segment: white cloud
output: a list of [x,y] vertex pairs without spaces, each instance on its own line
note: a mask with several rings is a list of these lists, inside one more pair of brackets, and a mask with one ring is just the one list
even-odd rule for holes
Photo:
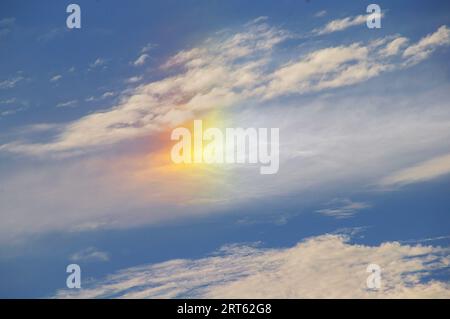
[[141,76],[134,76],[129,78],[128,78],[124,81],[127,83],[131,84],[139,82],[144,78]]
[[313,15],[316,17],[325,17],[323,16],[327,15],[327,11],[326,10],[323,10],[319,11],[315,14]]
[[104,92],[101,96],[95,97],[96,96],[91,96],[87,98],[85,98],[85,101],[88,102],[100,101],[117,95],[117,93],[112,91],[106,91],[108,92]]
[[440,177],[444,175],[450,174],[450,154],[445,155],[437,157],[420,163],[411,167],[395,172],[388,176],[382,179],[380,183],[381,186],[399,186],[414,183],[432,180],[432,179]]
[[108,253],[99,250],[94,247],[90,247],[75,253],[70,256],[69,259],[74,262],[104,262],[109,261],[110,258]]
[[0,117],[3,117],[13,115],[17,113],[19,111],[16,109],[7,109],[9,110],[4,110],[0,111]]
[[199,60],[202,56],[207,54],[207,53],[206,49],[197,48],[193,48],[193,49],[182,51],[171,57],[162,67],[164,69],[172,67],[179,65],[187,64],[187,62],[194,61],[198,60],[197,61],[201,62],[201,60]]
[[106,91],[108,92],[103,93],[101,97],[103,99],[117,95],[115,93],[111,91]]
[[20,81],[24,80],[24,77],[20,76],[16,76],[16,77],[2,81],[0,81],[0,89],[7,89],[14,88]]
[[266,22],[269,18],[268,16],[260,16],[256,18],[247,23],[246,26],[249,26],[254,25],[260,23]]
[[27,109],[29,105],[27,101],[18,99],[14,97],[6,99],[0,101],[0,106],[7,106],[8,108],[6,109],[3,107],[0,108],[0,118],[16,114],[17,113],[23,111]]
[[141,66],[145,64],[147,60],[150,56],[147,54],[141,54],[133,63],[134,66]]
[[60,128],[61,127],[60,124],[50,123],[40,123],[38,124],[32,124],[27,126],[23,128],[23,130],[32,133],[43,132],[47,131],[56,130]]
[[423,238],[419,239],[405,240],[400,241],[401,244],[405,244],[403,243],[409,244],[413,243],[416,244],[421,243],[419,244],[433,242],[449,239],[450,239],[450,236],[438,236],[436,237]]
[[153,43],[149,43],[147,44],[143,47],[142,48],[140,52],[141,54],[146,53],[152,50],[156,47],[157,47],[157,45]]
[[62,77],[62,75],[57,75],[53,76],[50,80],[50,82],[55,82],[59,81]]
[[[263,249],[252,246],[231,245],[224,247],[215,255],[197,260],[173,260],[162,263],[125,269],[109,276],[105,280],[95,282],[79,291],[60,290],[56,295],[57,298],[105,298],[109,297],[122,298],[450,298],[450,287],[448,283],[437,280],[424,280],[428,276],[449,266],[448,250],[440,247],[402,245],[396,242],[389,242],[373,247],[348,243],[347,237],[332,235],[323,235],[306,240],[291,248],[283,249]],[[382,268],[381,279],[381,287],[377,292],[367,289],[366,280],[369,275],[365,268],[372,263],[378,264]]]
[[[350,84],[348,81],[355,82],[359,82],[361,76],[365,77],[369,76],[368,72],[359,72],[354,68],[361,67],[368,68],[368,48],[356,43],[348,46],[341,46],[316,50],[298,61],[290,63],[276,70],[272,76],[272,79],[265,89],[265,94],[266,98],[272,98],[276,96],[292,93],[304,93],[329,87],[335,87]],[[374,62],[373,67],[378,66]],[[352,77],[356,81],[351,81]],[[352,62],[360,62],[355,64]]]
[[369,16],[372,17],[373,13],[369,15],[360,15],[352,17],[345,17],[347,18],[333,20],[326,24],[324,27],[313,30],[313,33],[317,35],[323,35],[339,31],[342,31],[348,28],[353,26],[365,24]]
[[408,42],[409,41],[407,38],[403,37],[398,37],[386,44],[386,47],[380,50],[380,54],[386,56],[390,56],[397,55],[400,51],[401,48],[405,46]]
[[13,104],[17,102],[17,99],[15,98],[10,98],[8,99],[0,100],[0,104]]
[[101,66],[105,66],[107,62],[105,59],[101,58],[97,58],[94,62],[90,64],[90,69],[96,68]]
[[450,44],[450,30],[447,26],[443,25],[438,30],[431,34],[423,38],[417,43],[407,47],[403,53],[403,57],[408,58],[411,63],[416,63],[426,58],[437,48],[441,46],[446,46]]
[[354,202],[348,199],[336,199],[330,202],[328,206],[333,206],[330,208],[325,208],[316,211],[319,213],[326,216],[334,217],[339,219],[352,217],[360,211],[371,207],[371,205],[367,203],[361,202]]
[[76,100],[69,100],[71,101],[61,102],[56,105],[57,108],[69,107],[72,107],[76,105],[79,102]]

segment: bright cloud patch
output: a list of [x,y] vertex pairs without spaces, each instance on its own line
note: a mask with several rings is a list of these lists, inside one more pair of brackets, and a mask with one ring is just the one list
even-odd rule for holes
[[[436,271],[448,269],[450,261],[447,249],[429,246],[412,246],[389,242],[373,247],[349,244],[347,237],[332,235],[324,235],[306,240],[291,248],[283,249],[263,249],[250,246],[229,246],[222,248],[216,255],[196,260],[174,260],[162,263],[126,269],[110,276],[103,281],[95,282],[77,292],[62,290],[57,293],[56,298],[108,298],[283,298],[450,298],[450,284],[435,280],[427,280],[427,276]],[[365,283],[368,276],[366,266],[376,262],[382,269],[381,288],[377,291],[368,290]]]

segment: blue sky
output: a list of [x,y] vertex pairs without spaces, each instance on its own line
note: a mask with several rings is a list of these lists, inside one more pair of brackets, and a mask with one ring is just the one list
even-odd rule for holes
[[[120,1],[81,1],[82,28],[69,31],[65,24],[67,3],[3,1],[0,7],[0,211],[0,296],[6,298],[59,296],[116,297],[229,297],[448,297],[450,293],[448,268],[450,235],[449,218],[450,129],[449,86],[450,3],[443,1],[412,1],[378,2],[383,12],[381,29],[367,29],[363,15],[369,2],[295,1],[138,1],[126,5]],[[263,177],[252,167],[203,168],[171,173],[155,161],[170,141],[166,130],[219,110],[236,127],[280,127],[280,173]],[[385,283],[377,295],[364,289],[367,263],[378,263],[385,271]],[[66,265],[76,262],[83,268],[83,289],[74,292],[65,289]],[[282,278],[269,293],[257,285],[260,273]],[[337,278],[328,286],[327,264],[335,269]],[[262,262],[263,268],[253,264],[244,251]],[[225,276],[219,278],[209,271],[212,265]],[[191,277],[178,277],[188,269],[193,269]],[[307,279],[322,283],[312,289]],[[302,282],[301,288],[289,284]]]

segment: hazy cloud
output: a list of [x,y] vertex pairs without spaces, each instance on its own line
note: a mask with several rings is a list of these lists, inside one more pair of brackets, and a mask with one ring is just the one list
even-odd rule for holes
[[89,248],[82,250],[71,255],[69,259],[72,261],[77,262],[104,262],[109,261],[109,254],[105,252],[98,250],[94,247],[89,247]]
[[352,217],[360,211],[371,207],[371,205],[367,203],[361,202],[354,202],[348,199],[336,199],[329,203],[330,208],[328,208],[317,210],[317,212],[323,215],[333,217],[340,219]]
[[325,17],[323,16],[327,15],[327,11],[325,10],[320,10],[322,11],[318,11],[317,14],[316,12],[314,16],[317,17]]

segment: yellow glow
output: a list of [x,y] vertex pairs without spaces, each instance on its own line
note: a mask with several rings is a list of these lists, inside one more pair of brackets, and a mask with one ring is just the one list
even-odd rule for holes
[[[152,136],[152,144],[159,144],[160,148],[148,152],[125,160],[131,172],[128,176],[131,176],[131,182],[140,185],[139,189],[144,189],[151,188],[151,193],[147,196],[156,196],[162,201],[169,201],[183,205],[186,204],[220,200],[220,195],[225,188],[228,187],[228,169],[222,164],[192,163],[190,164],[175,164],[171,158],[171,152],[172,146],[177,142],[170,139],[172,129],[160,133],[158,136]],[[203,130],[212,127],[221,128],[225,128],[227,124],[227,119],[222,113],[214,112],[202,117],[203,123]],[[176,127],[184,127],[193,132],[193,120]],[[191,150],[193,159],[194,153],[194,149],[192,146]],[[209,142],[204,142],[205,146]]]

